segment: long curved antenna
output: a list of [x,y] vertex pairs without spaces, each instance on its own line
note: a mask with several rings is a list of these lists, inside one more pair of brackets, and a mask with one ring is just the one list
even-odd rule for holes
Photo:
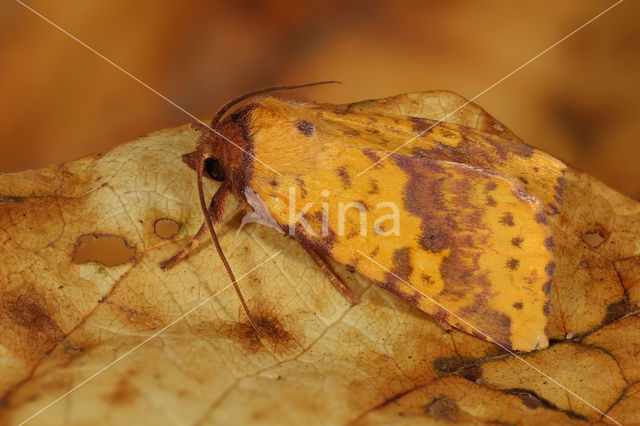
[[320,81],[322,82],[307,83],[298,85],[280,86],[264,88],[249,92],[229,101],[218,110],[212,121],[211,126],[213,128],[227,111],[236,104],[250,97],[275,91],[292,90],[307,87],[328,84],[340,84],[340,81]]
[[[197,180],[198,192],[203,215],[217,252],[230,278],[251,326],[255,329],[257,333],[267,338],[267,336],[258,326],[250,312],[243,296],[238,286],[237,281],[223,252],[218,240],[217,236],[210,218],[204,195],[202,179],[205,167],[206,158],[202,155],[199,159],[197,170]],[[224,185],[228,185],[230,184],[226,181],[221,184]]]

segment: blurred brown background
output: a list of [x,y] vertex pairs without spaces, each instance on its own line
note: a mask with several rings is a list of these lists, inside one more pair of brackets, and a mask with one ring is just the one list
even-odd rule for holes
[[[31,0],[26,3],[198,117],[210,117],[222,102],[246,91],[266,86],[336,79],[344,83],[292,92],[282,96],[338,103],[431,89],[449,89],[471,98],[615,2],[611,1],[412,1],[390,2],[366,1],[305,2],[241,0],[230,2],[191,1],[187,2],[97,0],[92,2]],[[151,131],[187,123],[191,119],[15,2],[7,1],[0,6],[0,172],[37,168],[104,150]],[[640,199],[640,108],[637,103],[640,93],[640,2],[628,0],[476,100],[527,142],[589,172],[627,195]]]

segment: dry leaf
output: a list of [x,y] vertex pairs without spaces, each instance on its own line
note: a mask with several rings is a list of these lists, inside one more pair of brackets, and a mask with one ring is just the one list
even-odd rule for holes
[[[14,424],[26,419],[78,385],[84,384],[31,420],[29,424],[141,424],[408,423],[563,423],[612,422],[522,361],[528,362],[621,423],[640,423],[640,365],[636,360],[640,345],[640,205],[585,174],[567,169],[562,204],[552,221],[556,258],[549,329],[551,347],[516,357],[463,332],[442,329],[429,316],[339,265],[333,265],[362,301],[353,307],[334,288],[295,242],[264,226],[250,225],[237,232],[243,214],[233,200],[219,230],[222,245],[254,315],[272,332],[269,338],[258,337],[248,324],[214,250],[207,243],[173,269],[163,273],[158,264],[187,242],[203,222],[196,198],[195,175],[181,160],[181,154],[193,151],[197,134],[187,126],[157,132],[130,142],[108,153],[44,169],[0,176],[0,350],[1,424]],[[409,108],[404,97],[386,99],[387,107],[402,99],[406,114],[439,119],[465,102],[449,92],[433,92]],[[517,139],[507,128],[473,104],[447,119],[508,138]],[[217,184],[206,182],[206,192],[212,194]]]

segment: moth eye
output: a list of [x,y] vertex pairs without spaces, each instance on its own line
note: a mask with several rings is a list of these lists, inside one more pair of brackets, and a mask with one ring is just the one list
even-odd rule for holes
[[224,170],[221,164],[218,159],[214,158],[209,158],[205,160],[205,170],[208,176],[212,179],[216,181],[221,182],[225,180],[225,175]]

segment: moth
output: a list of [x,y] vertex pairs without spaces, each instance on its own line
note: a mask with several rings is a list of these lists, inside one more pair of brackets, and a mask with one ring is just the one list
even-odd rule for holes
[[[449,92],[426,92],[342,105],[292,102],[267,95],[271,91],[309,86],[304,85],[259,90],[232,100],[219,110],[209,127],[195,124],[200,133],[196,150],[182,157],[197,173],[197,183],[205,222],[191,242],[173,257],[162,263],[164,269],[177,263],[195,247],[208,229],[252,326],[262,334],[251,315],[217,239],[213,225],[221,219],[228,195],[232,193],[256,220],[275,227],[297,240],[340,292],[355,304],[357,299],[326,262],[329,257],[359,273],[427,313],[444,326],[456,328],[512,350],[528,351],[547,347],[546,327],[554,266],[553,241],[548,221],[561,207],[564,163],[519,141],[507,128],[474,105],[465,106],[463,99]],[[452,119],[467,123],[475,116],[475,128],[426,116],[424,106],[436,97],[451,99],[461,106]],[[207,207],[203,192],[202,176],[222,183]]]

